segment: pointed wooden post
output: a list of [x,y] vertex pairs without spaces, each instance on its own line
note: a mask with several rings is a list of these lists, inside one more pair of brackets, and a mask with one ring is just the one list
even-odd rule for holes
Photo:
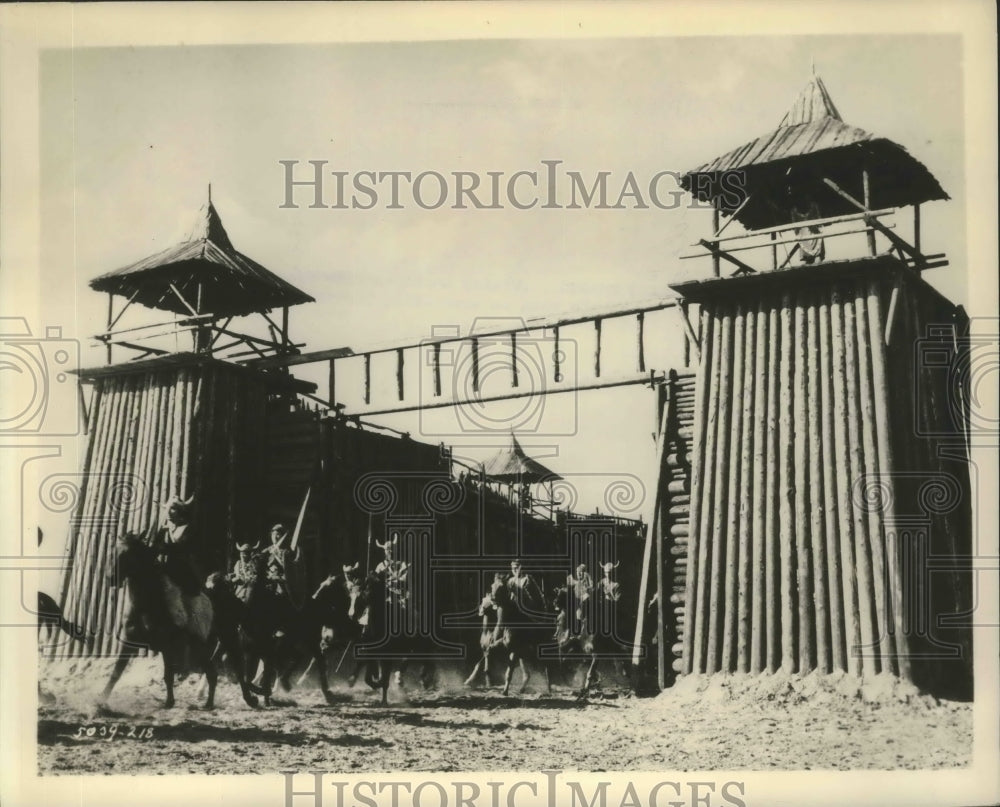
[[515,388],[519,386],[517,359],[517,337],[516,332],[511,332],[511,360],[512,382],[511,386]]
[[[716,249],[712,250],[713,272],[713,277],[720,277],[721,271],[720,257],[718,251],[718,244],[715,243]],[[720,223],[720,216],[718,208],[713,206],[713,233],[718,232]]]
[[[107,331],[110,331],[113,326],[113,294],[109,292],[108,296]],[[109,336],[106,342],[106,364],[112,364],[112,346]]]
[[[870,190],[869,181],[869,175],[867,169],[864,169],[862,174],[863,186],[863,202],[864,206],[867,210],[871,210]],[[875,233],[869,228],[867,232],[867,237],[870,256],[874,256],[876,253]]]

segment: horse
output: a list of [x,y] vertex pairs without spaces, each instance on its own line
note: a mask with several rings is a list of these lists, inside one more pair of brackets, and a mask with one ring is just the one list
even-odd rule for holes
[[490,658],[498,648],[499,644],[494,638],[494,632],[496,624],[496,609],[490,596],[485,594],[479,605],[478,614],[481,619],[480,647],[482,654],[472,672],[464,682],[465,686],[474,686],[481,674],[488,686],[490,682],[489,667]]
[[[392,596],[383,577],[376,574],[369,574],[363,582],[353,586],[351,591],[352,603],[351,613],[359,622],[363,622],[359,644],[370,646],[370,652],[367,659],[362,658],[348,682],[352,683],[362,665],[366,668],[366,684],[381,691],[381,704],[387,706],[387,690],[393,673],[398,686],[403,687],[403,675],[408,663],[407,656],[419,655],[421,642],[419,636],[394,631],[393,627],[405,623],[412,612],[407,604]],[[435,673],[434,662],[425,661],[421,666],[420,679],[423,688],[428,689],[432,686]]]
[[[113,567],[108,570],[109,581],[116,586],[125,583],[128,596],[127,617],[121,651],[98,702],[98,707],[104,707],[113,689],[129,662],[143,645],[161,653],[163,661],[163,676],[166,689],[165,708],[172,708],[175,702],[173,689],[175,669],[181,642],[187,639],[209,683],[205,709],[213,709],[217,677],[212,657],[212,641],[216,634],[215,614],[211,600],[203,591],[187,596],[158,564],[152,549],[132,532],[118,539],[112,560],[117,569],[117,577]],[[243,686],[244,699],[251,705],[255,705],[247,689]]]
[[[493,633],[493,643],[503,645],[509,655],[503,691],[504,696],[509,695],[515,666],[521,669],[523,679],[519,692],[523,692],[531,676],[525,661],[530,655],[538,656],[538,647],[544,641],[539,632],[546,627],[543,616],[532,610],[527,612],[508,584],[508,576],[496,574],[488,596],[491,605],[497,612],[497,618]],[[543,660],[547,691],[551,694],[550,662]]]
[[54,599],[44,592],[39,591],[37,613],[39,636],[47,644],[51,642],[54,634],[58,631],[62,631],[74,639],[88,642],[88,647],[92,646],[95,637],[82,626],[65,618],[59,606]]
[[[325,625],[333,622],[331,605],[328,601],[328,587],[324,584],[298,609],[288,600],[271,588],[263,577],[258,577],[247,586],[245,602],[237,596],[231,583],[219,573],[210,576],[207,586],[215,603],[238,638],[234,652],[228,653],[239,673],[245,677],[251,690],[264,697],[265,706],[270,706],[276,679],[287,692],[291,687],[289,678],[292,668],[301,655],[308,655],[318,670],[319,684],[327,704],[335,700],[329,688],[321,642]],[[259,686],[249,682],[261,661],[263,670]]]
[[[614,605],[616,601],[598,594],[578,603],[576,609],[572,608],[573,593],[569,586],[563,585],[553,590],[553,603],[557,613],[557,626],[554,638],[561,666],[565,658],[578,660],[586,669],[582,686],[576,695],[581,699],[587,699],[591,689],[598,681],[597,665],[601,659],[622,655],[622,647],[613,639],[614,619]],[[570,620],[570,613],[575,614],[576,620]],[[623,667],[624,662],[619,659],[618,666]]]

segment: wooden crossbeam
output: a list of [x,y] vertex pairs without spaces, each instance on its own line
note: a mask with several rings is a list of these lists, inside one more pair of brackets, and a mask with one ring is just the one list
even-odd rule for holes
[[[210,343],[209,348],[211,349],[224,331],[217,329]],[[222,325],[222,329],[228,328],[233,318],[231,315]]]
[[134,326],[116,331],[107,331],[100,334],[96,334],[93,338],[105,341],[113,337],[128,333],[133,333],[151,329],[168,327],[170,331],[149,335],[145,334],[136,338],[149,338],[153,335],[162,335],[162,333],[171,333],[177,330],[184,330],[193,325],[197,325],[214,319],[213,315],[208,314],[182,318],[178,320],[164,321]]
[[834,224],[863,220],[865,213],[877,217],[884,217],[896,212],[891,207],[876,210],[860,212],[794,222],[763,228],[716,239],[721,242],[740,240],[797,229],[803,226],[813,226],[822,227]]
[[124,341],[119,341],[114,343],[130,349],[144,352],[143,353],[144,355],[137,358],[143,358],[147,355],[153,354],[160,355],[167,355],[170,351],[158,348],[154,348]]
[[[122,308],[114,318],[108,325],[107,330],[108,332],[112,331],[116,324],[118,323],[125,312],[130,306],[139,294],[141,289],[136,289],[126,302]],[[109,300],[114,298],[113,296],[109,296]]]
[[879,231],[898,249],[913,258],[921,266],[924,262],[923,256],[912,246],[876,219],[864,204],[842,189],[834,181],[824,177],[823,182],[843,198],[858,208],[864,215],[865,222]]
[[449,400],[432,403],[423,402],[376,410],[345,413],[346,417],[356,416],[369,417],[432,409],[473,405],[478,406],[484,403],[516,399],[541,395],[548,395],[635,385],[647,385],[660,383],[664,378],[663,374],[648,373],[643,375],[582,385],[569,385],[561,387],[548,387],[542,390],[531,388],[522,391],[483,397],[478,396],[454,400]]
[[700,359],[700,343],[696,334],[690,322],[688,315],[688,304],[685,302],[680,305],[680,312],[682,321],[690,343],[695,352],[696,358]]
[[722,233],[736,218],[738,214],[742,211],[750,200],[750,196],[749,193],[738,207],[717,230],[714,235],[714,239],[718,240]]
[[701,245],[710,251],[715,260],[720,258],[737,266],[743,273],[756,273],[755,269],[742,261],[730,255],[725,251],[721,250],[718,246],[704,239],[700,240]]
[[169,283],[169,287],[178,299],[189,311],[192,315],[197,316],[199,315],[198,310],[189,303],[173,283]]

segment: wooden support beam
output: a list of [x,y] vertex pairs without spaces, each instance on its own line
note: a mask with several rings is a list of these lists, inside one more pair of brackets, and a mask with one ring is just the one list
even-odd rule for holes
[[210,342],[209,346],[210,350],[215,344],[224,331],[229,326],[232,321],[233,317],[229,316],[222,325],[222,329],[215,329],[215,334]]
[[471,338],[472,362],[472,386],[473,392],[479,392],[480,387],[479,378],[479,363],[478,340],[477,338]]
[[[656,527],[653,531],[656,552],[657,618],[657,661],[658,685],[661,690],[666,689],[667,663],[664,626],[664,609],[666,597],[664,581],[664,549],[663,545],[665,498],[662,494],[655,497],[658,511],[654,516]],[[673,384],[659,384],[658,395],[662,401],[661,433],[658,438],[662,447],[667,443],[666,427],[670,424],[673,407],[676,405],[673,399]],[[672,380],[676,377],[676,373],[671,371]]]
[[797,242],[789,252],[778,268],[781,269],[788,265],[794,256],[800,249],[800,244]]
[[169,287],[177,298],[189,311],[193,316],[197,316],[201,313],[189,303],[173,283],[169,283]]
[[554,342],[552,358],[554,371],[553,377],[554,381],[558,383],[562,380],[561,367],[561,360],[562,358],[560,346],[560,330],[558,325],[553,330]]
[[827,178],[823,178],[823,182],[843,198],[855,206],[865,214],[864,219],[869,226],[873,227],[886,236],[893,245],[899,250],[915,260],[919,268],[924,262],[923,257],[915,248],[876,219],[864,204],[839,187],[835,182]]
[[144,352],[145,355],[153,354],[160,355],[167,355],[170,351],[157,348],[153,348],[124,341],[118,341],[114,343],[130,349]]
[[282,324],[281,331],[283,339],[285,343],[289,342],[289,306],[282,306]]
[[[651,571],[654,560],[654,542],[659,531],[661,490],[664,486],[662,476],[666,443],[667,411],[665,406],[661,412],[656,439],[656,458],[655,473],[651,512],[648,519],[642,519],[648,525],[645,538],[642,569],[639,588],[639,598],[632,659],[633,665],[638,666],[642,657],[646,609]],[[658,395],[656,403],[659,407],[660,400]]]
[[699,341],[689,320],[688,315],[688,303],[685,301],[680,304],[680,312],[683,325],[689,341],[694,351],[697,358],[700,359],[701,347]]
[[517,362],[517,336],[516,332],[511,332],[510,336],[511,346],[511,362],[512,382],[511,386],[515,388],[519,387],[519,382]]
[[720,271],[718,262],[720,258],[737,266],[742,273],[756,273],[755,269],[724,251],[721,251],[719,247],[704,239],[700,239],[700,244],[710,251],[713,257],[713,269],[715,278],[720,276]]
[[919,204],[914,204],[914,246],[918,253],[921,251],[921,229],[920,206]]
[[[110,331],[113,323],[113,294],[109,293],[108,296],[108,306],[107,327],[107,331]],[[107,342],[106,347],[106,360],[107,364],[112,364],[112,347],[110,342]]]
[[364,356],[364,402],[368,405],[371,401],[371,354],[366,353]]
[[331,406],[335,405],[336,401],[336,359],[330,358],[328,366],[328,400]]
[[[721,271],[719,250],[717,244],[710,246],[708,242],[701,238],[700,243],[705,247],[709,248],[712,253],[713,267],[713,276],[717,278],[721,276]],[[713,232],[719,231],[719,212],[718,208],[713,207]]]
[[398,398],[400,401],[404,400],[405,391],[404,388],[404,349],[400,347],[397,351],[397,369],[396,374]]
[[432,348],[433,354],[432,360],[433,374],[434,396],[441,397],[441,380],[440,357],[440,351],[441,347],[440,343],[435,343]]
[[[871,210],[869,174],[866,168],[862,172],[863,196],[863,203],[866,210]],[[869,250],[869,254],[874,257],[876,254],[876,245],[874,232],[870,230],[867,233],[867,239]]]
[[82,380],[77,380],[77,388],[79,404],[83,423],[83,430],[85,434],[89,433],[89,413],[83,388],[83,384]]
[[713,238],[718,239],[728,226],[735,220],[737,215],[741,212],[750,200],[750,195],[748,194],[740,205],[733,212],[719,228],[717,225]]
[[353,413],[366,417],[440,408],[487,403],[536,396],[638,385],[658,384],[663,378],[662,374],[651,373],[645,375],[581,385],[568,385],[564,387],[551,388],[541,391],[531,388],[518,392],[482,397],[475,397],[429,403],[418,403],[376,410]]
[[638,362],[637,366],[638,372],[643,373],[646,369],[645,363],[644,340],[644,331],[645,313],[640,311],[637,315],[637,331],[638,353]]
[[594,364],[595,377],[599,378],[601,374],[601,361],[602,339],[602,320],[597,317],[594,321],[596,341],[595,354],[595,366]]
[[[135,300],[141,290],[137,288],[128,299],[113,320],[109,320],[107,330],[109,333],[119,321],[125,312]],[[110,305],[114,295],[109,295],[109,317],[110,315]]]
[[884,330],[884,342],[886,346],[890,346],[892,328],[895,317],[896,307],[897,307],[899,294],[902,282],[902,276],[897,276],[891,292],[886,318],[886,322]]

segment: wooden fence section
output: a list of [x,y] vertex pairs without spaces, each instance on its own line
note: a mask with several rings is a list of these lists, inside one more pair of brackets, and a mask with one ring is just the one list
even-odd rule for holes
[[[962,347],[956,333],[956,309],[896,259],[883,257],[761,275],[681,284],[674,289],[702,306],[702,343],[694,410],[694,452],[681,645],[685,673],[844,670],[858,675],[888,672],[915,679],[926,678],[947,657],[940,645],[950,646],[952,666],[971,665],[971,643],[958,615],[970,607],[970,575],[959,568],[970,551],[969,482],[961,392],[943,367],[961,360]],[[921,362],[918,355],[928,323],[938,322],[948,333],[936,339],[937,364]],[[944,558],[949,573],[927,583],[926,556]],[[954,500],[927,506],[927,487],[946,485]],[[953,617],[947,641],[926,626],[944,613]],[[923,558],[914,540],[925,536]]]
[[166,362],[158,369],[134,370],[127,365],[103,368],[88,379],[95,385],[84,479],[67,541],[68,567],[63,579],[61,604],[64,614],[95,637],[92,649],[79,640],[52,648],[59,655],[106,654],[117,652],[125,602],[124,590],[112,585],[115,539],[128,532],[145,534],[162,522],[162,507],[174,496],[195,497],[192,528],[199,538],[201,558],[209,568],[220,568],[228,563],[234,536],[259,530],[261,490],[253,488],[261,456],[255,436],[263,433],[266,399],[265,385],[262,374],[208,359]]

